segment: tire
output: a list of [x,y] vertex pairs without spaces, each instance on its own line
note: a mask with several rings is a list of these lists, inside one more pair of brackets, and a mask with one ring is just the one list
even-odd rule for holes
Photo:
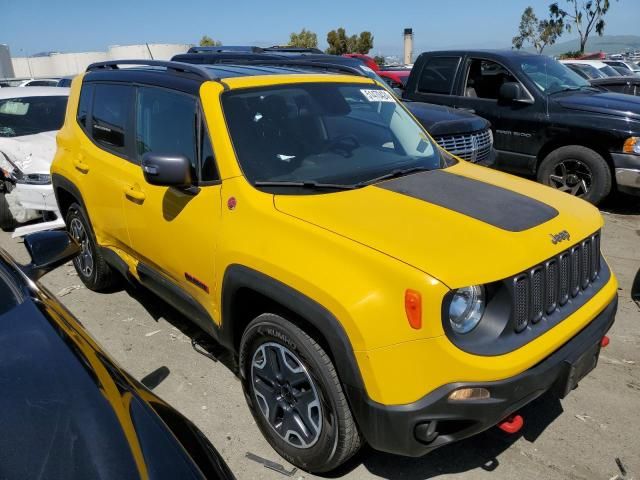
[[[249,324],[242,337],[240,349],[240,372],[246,400],[253,416],[263,435],[275,450],[290,463],[308,472],[319,473],[334,470],[360,450],[361,439],[332,361],[320,345],[305,332],[282,317],[274,314],[261,314]],[[303,421],[307,435],[292,418],[297,414]],[[266,418],[269,413],[277,420],[272,423]],[[277,425],[280,420],[280,428],[271,425]]]
[[112,291],[119,283],[119,279],[116,272],[106,263],[97,246],[94,235],[83,209],[78,204],[73,203],[69,208],[65,219],[68,231],[73,238],[80,243],[82,250],[80,254],[73,259],[73,263],[79,277],[85,286],[89,289],[98,292]]
[[9,205],[5,197],[5,193],[0,191],[0,229],[6,232],[14,230],[16,228],[17,224],[9,208]]
[[599,203],[611,193],[612,183],[612,177],[610,168],[602,156],[596,152],[586,147],[575,145],[571,145],[558,148],[550,153],[540,164],[537,175],[538,181],[544,184],[579,197],[595,205]]

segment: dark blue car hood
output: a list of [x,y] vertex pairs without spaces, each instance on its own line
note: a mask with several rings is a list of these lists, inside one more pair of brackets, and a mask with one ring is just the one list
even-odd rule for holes
[[419,102],[405,102],[405,105],[427,130],[432,136],[436,137],[475,132],[487,129],[491,125],[488,121],[478,116],[466,111],[443,106]]
[[556,95],[554,99],[558,104],[565,108],[596,113],[625,117],[633,120],[640,121],[640,97],[610,92],[603,93],[577,92],[572,93],[562,94]]

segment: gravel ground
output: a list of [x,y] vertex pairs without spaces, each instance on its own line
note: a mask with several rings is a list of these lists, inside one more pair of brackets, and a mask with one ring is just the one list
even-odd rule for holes
[[[580,387],[561,402],[544,396],[524,409],[525,426],[519,435],[509,437],[496,429],[436,451],[423,458],[411,459],[376,452],[366,448],[345,467],[330,477],[349,479],[450,479],[585,479],[640,478],[640,308],[630,300],[630,287],[635,273],[640,267],[640,200],[621,196],[604,208],[605,225],[602,248],[620,282],[620,303],[616,322],[610,334],[611,345],[602,352],[598,368],[580,383]],[[121,365],[139,379],[165,365],[171,374],[155,391],[198,425],[222,454],[239,479],[280,479],[285,477],[245,458],[247,451],[289,467],[269,446],[260,433],[245,404],[240,383],[225,364],[224,354],[218,363],[195,351],[191,344],[191,337],[200,338],[200,333],[179,314],[157,298],[132,288],[114,294],[98,294],[84,289],[70,264],[47,275],[42,281],[82,322],[91,333]],[[21,243],[0,232],[0,246],[23,262],[27,258]],[[292,478],[319,478],[298,470]],[[616,464],[617,457],[628,472],[625,478]]]

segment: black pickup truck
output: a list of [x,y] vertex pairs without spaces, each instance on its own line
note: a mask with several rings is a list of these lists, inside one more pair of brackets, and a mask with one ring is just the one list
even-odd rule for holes
[[614,189],[640,195],[640,98],[606,91],[594,86],[551,57],[515,51],[458,51],[423,52],[416,61],[402,96],[408,100],[433,103],[473,112],[491,121],[497,151],[496,168],[537,177],[538,181],[598,204]]

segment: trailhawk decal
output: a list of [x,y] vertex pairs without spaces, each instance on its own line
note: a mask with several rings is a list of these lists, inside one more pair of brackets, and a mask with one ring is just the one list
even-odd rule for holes
[[507,189],[484,182],[439,170],[435,170],[402,177],[382,183],[376,186],[431,203],[476,219],[507,231],[518,232],[530,229],[550,220],[558,215],[558,210],[537,200]]

